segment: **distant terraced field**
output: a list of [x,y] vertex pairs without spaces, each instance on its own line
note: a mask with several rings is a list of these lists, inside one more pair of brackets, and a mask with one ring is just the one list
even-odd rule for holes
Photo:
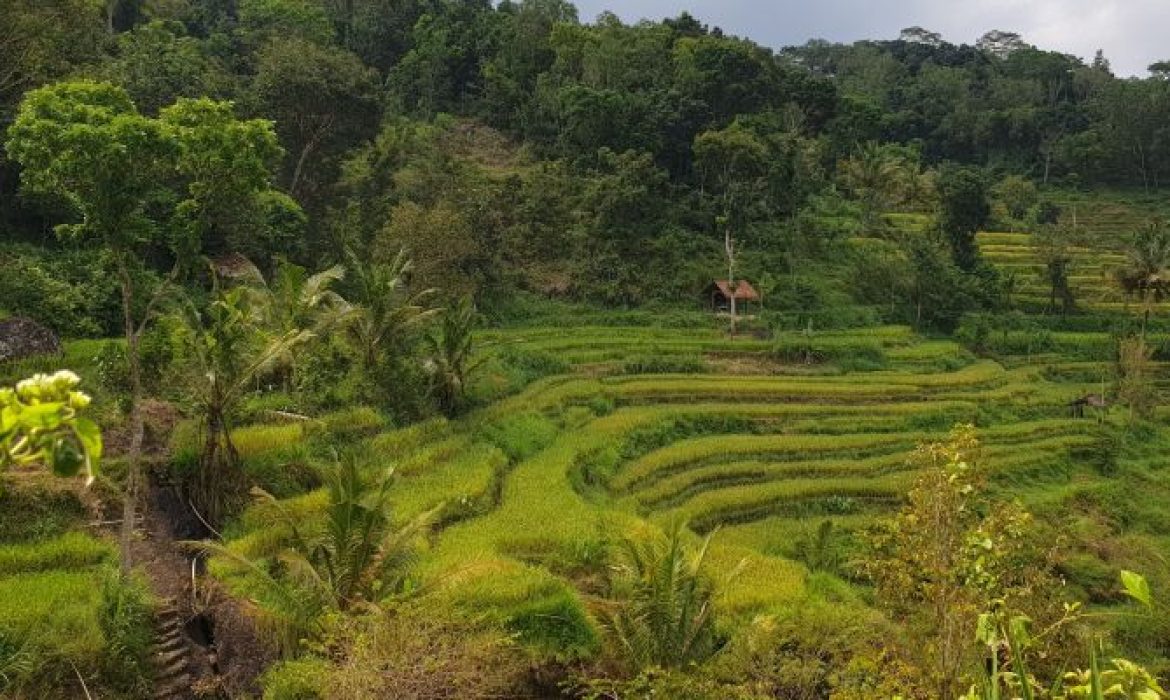
[[[1092,444],[1092,422],[1068,418],[1066,402],[1096,386],[1095,372],[1081,365],[1050,374],[1036,362],[1009,369],[989,360],[976,361],[953,342],[921,339],[904,327],[883,327],[768,340],[729,339],[716,329],[584,328],[495,330],[480,336],[487,355],[554,356],[565,368],[458,421],[436,420],[369,438],[378,468],[395,468],[400,477],[398,511],[403,518],[443,505],[442,528],[422,563],[423,578],[460,605],[502,617],[523,634],[548,615],[561,619],[581,606],[570,570],[597,543],[626,530],[685,521],[697,535],[718,531],[712,547],[713,571],[743,565],[748,570],[720,590],[724,608],[745,615],[800,598],[809,572],[785,547],[811,523],[830,518],[848,533],[898,506],[914,478],[905,460],[918,443],[942,438],[955,422],[976,422],[985,445],[982,458],[997,481],[1028,484],[1065,479],[1076,452]],[[825,347],[873,343],[885,352],[886,369],[846,373],[833,364],[782,363],[771,354],[773,346],[798,341]],[[625,358],[648,355],[697,357],[709,363],[707,371],[682,374],[629,374]],[[280,533],[258,528],[235,540],[234,548],[261,557]],[[290,500],[309,515],[324,502],[319,493]],[[726,374],[717,359],[738,359],[750,372]],[[583,613],[575,624],[589,626]]]
[[[1092,311],[1136,311],[1137,305],[1120,291],[1116,282],[1116,272],[1125,265],[1124,248],[1131,236],[1153,218],[1164,218],[1161,202],[1127,202],[1119,195],[1117,199],[1102,197],[1082,201],[1077,199],[1059,199],[1054,202],[1061,209],[1061,224],[1072,232],[1083,245],[1070,247],[1070,285],[1079,308]],[[1046,311],[1050,304],[1050,288],[1046,279],[1044,262],[1038,252],[1034,238],[1028,233],[979,233],[978,243],[984,256],[999,269],[1015,275],[1016,281],[1014,300],[1030,311]],[[1170,304],[1158,305],[1159,312],[1170,310]]]

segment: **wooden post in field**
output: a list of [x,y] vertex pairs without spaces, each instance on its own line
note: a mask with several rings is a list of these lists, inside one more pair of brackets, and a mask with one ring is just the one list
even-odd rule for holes
[[730,332],[732,337],[736,336],[737,328],[737,302],[736,285],[734,273],[734,243],[729,222],[725,229],[725,249],[728,261],[728,283],[730,302]]

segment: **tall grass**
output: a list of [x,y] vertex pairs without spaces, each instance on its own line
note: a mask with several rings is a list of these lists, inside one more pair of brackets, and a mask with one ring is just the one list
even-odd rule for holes
[[17,574],[43,572],[51,570],[75,571],[114,560],[116,550],[110,543],[95,539],[82,533],[71,532],[49,540],[31,543],[0,546],[0,576],[9,576]]

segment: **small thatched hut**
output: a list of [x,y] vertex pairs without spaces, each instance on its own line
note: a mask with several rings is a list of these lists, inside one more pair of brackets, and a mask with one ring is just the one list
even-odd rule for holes
[[[727,280],[714,280],[705,290],[705,297],[708,301],[711,310],[717,313],[728,313],[731,309],[731,301],[734,295],[737,314],[749,314],[758,309],[761,302],[761,297],[751,283],[745,280],[739,280],[734,283],[734,291],[731,283]],[[755,304],[754,310],[750,305]]]

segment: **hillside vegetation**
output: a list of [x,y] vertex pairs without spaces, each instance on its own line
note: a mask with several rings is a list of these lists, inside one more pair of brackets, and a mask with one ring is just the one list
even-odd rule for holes
[[1166,477],[1170,343],[1169,66],[1155,62],[1147,79],[1116,78],[1103,54],[1090,61],[1042,49],[1005,30],[959,46],[917,26],[892,39],[768,49],[687,15],[629,25],[608,13],[586,23],[562,0],[0,1],[0,318],[63,340],[61,355],[18,356],[1,332],[0,414],[0,697],[352,699],[372,698],[825,699],[1163,698],[1170,667],[1170,483]]

